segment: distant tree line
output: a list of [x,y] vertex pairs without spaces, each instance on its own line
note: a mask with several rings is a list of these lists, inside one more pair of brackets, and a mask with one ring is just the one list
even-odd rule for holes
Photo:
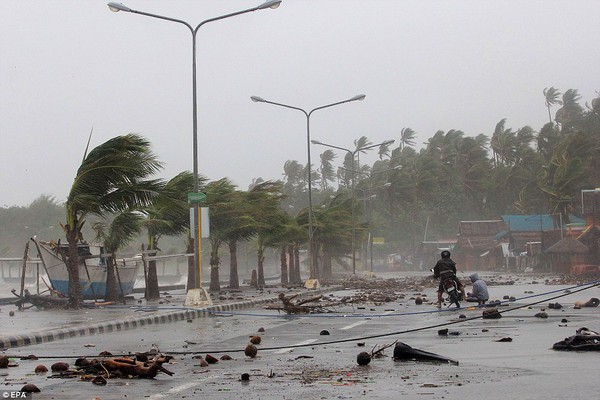
[[[569,221],[570,214],[578,214],[581,189],[600,187],[600,96],[581,106],[578,91],[570,89],[563,93],[552,87],[543,91],[550,121],[537,132],[528,125],[517,129],[507,128],[505,119],[500,120],[491,133],[468,137],[461,130],[437,131],[419,151],[415,149],[416,132],[404,127],[396,139],[397,148],[387,145],[377,147],[379,158],[371,165],[360,161],[360,156],[372,145],[366,136],[356,139],[354,161],[351,153],[346,154],[341,167],[334,167],[335,153],[328,149],[321,154],[319,167],[312,168],[314,232],[313,261],[320,279],[331,278],[334,262],[348,269],[351,256],[352,231],[361,245],[374,236],[385,238],[387,249],[411,253],[426,235],[430,238],[454,237],[458,221],[496,218],[502,214],[548,213]],[[162,167],[148,141],[139,135],[117,136],[86,153],[64,205],[47,196],[42,196],[27,207],[0,208],[2,255],[14,254],[31,233],[56,237],[60,231],[75,253],[77,243],[83,240],[101,240],[110,254],[122,251],[142,234],[147,251],[160,251],[159,243],[167,237],[185,238],[182,246],[189,253],[194,251],[190,237],[187,195],[193,188],[192,174],[185,171],[169,180],[155,179]],[[264,262],[266,249],[276,249],[280,256],[281,283],[296,284],[301,282],[301,251],[307,247],[307,166],[291,159],[285,163],[283,181],[265,181],[258,177],[247,190],[240,190],[226,178],[210,182],[202,176],[197,184],[207,196],[206,206],[210,208],[210,290],[220,290],[221,254],[229,253],[230,288],[238,288],[237,249],[239,243],[251,241],[255,250],[258,285],[265,285]],[[150,297],[159,297],[155,265],[149,264]],[[194,287],[195,271],[192,262],[188,270],[188,287]],[[110,272],[111,285],[106,297],[115,298],[114,275]],[[79,297],[78,281],[70,285],[70,296]],[[76,280],[76,256],[70,270]]]

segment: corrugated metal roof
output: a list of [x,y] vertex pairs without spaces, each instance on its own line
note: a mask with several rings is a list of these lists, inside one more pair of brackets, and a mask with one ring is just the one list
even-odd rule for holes
[[[552,216],[547,214],[535,214],[531,215],[503,215],[502,218],[513,232],[522,232],[545,231],[557,229],[560,229],[560,226],[556,225]],[[571,222],[578,223],[585,222],[585,221],[574,216],[570,216]],[[564,225],[563,229],[567,227]]]

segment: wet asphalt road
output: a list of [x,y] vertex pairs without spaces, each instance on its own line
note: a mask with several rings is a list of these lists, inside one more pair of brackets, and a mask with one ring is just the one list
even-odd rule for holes
[[[331,315],[281,319],[276,312],[256,308],[225,315],[144,327],[140,329],[77,338],[10,350],[10,354],[48,356],[37,361],[17,360],[19,366],[5,370],[3,390],[17,390],[26,382],[35,383],[43,392],[33,398],[56,399],[168,399],[172,398],[249,399],[293,399],[392,398],[461,399],[533,399],[596,398],[600,385],[597,376],[598,354],[550,351],[552,344],[574,334],[581,325],[600,331],[600,308],[573,310],[574,301],[600,296],[600,288],[594,287],[584,292],[558,299],[565,308],[551,311],[543,304],[506,313],[498,320],[472,320],[446,326],[458,335],[438,336],[438,328],[419,329],[459,321],[460,313],[468,317],[481,315],[480,309],[437,313],[430,304],[415,305],[409,292],[403,301],[381,305],[367,305],[365,310],[348,308],[339,309],[341,317]],[[65,361],[72,364],[79,355],[91,357],[104,350],[119,354],[147,351],[154,346],[167,354],[176,354],[173,362],[166,366],[174,375],[159,374],[155,380],[110,379],[105,387],[71,378],[53,378],[32,374],[36,365]],[[396,339],[416,348],[436,353],[459,361],[459,365],[391,361],[392,347],[384,352],[387,357],[375,359],[366,367],[357,366],[357,353],[392,343]],[[513,295],[522,297],[525,290],[540,293],[561,287],[541,285],[491,287],[492,296]],[[265,329],[256,359],[250,359],[242,352],[248,341],[261,327]],[[233,359],[201,368],[193,354],[217,356],[228,353]],[[547,319],[533,317],[543,308],[549,314]],[[243,372],[251,375],[248,382],[239,381]],[[496,342],[509,336],[513,342]],[[522,305],[544,297],[515,303]],[[433,299],[434,289],[427,291],[428,297]],[[320,335],[322,330],[328,330],[331,335]],[[367,337],[390,333],[382,337]],[[322,343],[349,340],[341,343]]]

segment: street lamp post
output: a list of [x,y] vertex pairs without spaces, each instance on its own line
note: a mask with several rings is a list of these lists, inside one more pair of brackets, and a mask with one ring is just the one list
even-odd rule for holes
[[270,104],[282,107],[301,111],[306,117],[307,143],[307,153],[308,163],[307,167],[308,171],[308,199],[309,203],[308,208],[308,249],[309,269],[310,273],[309,280],[305,285],[307,287],[314,287],[318,286],[317,276],[313,260],[313,220],[312,195],[311,158],[310,146],[311,142],[310,137],[310,118],[313,112],[319,110],[354,101],[363,101],[367,95],[361,94],[345,100],[317,107],[307,112],[307,111],[301,108],[281,103],[266,100],[258,96],[251,96],[251,101]]
[[355,155],[361,151],[380,146],[393,144],[395,140],[388,140],[381,143],[371,145],[358,148],[354,150],[351,150],[341,147],[324,143],[313,139],[311,143],[337,149],[345,151],[351,155],[352,187],[352,203],[351,207],[352,229],[352,260],[353,274],[356,274],[356,259],[355,238],[356,234],[355,211],[355,169],[354,165]]
[[220,20],[247,13],[259,10],[268,9],[275,9],[281,4],[282,0],[269,0],[255,7],[219,16],[207,19],[199,23],[195,28],[185,21],[165,16],[154,14],[132,9],[120,3],[112,2],[108,4],[109,9],[114,12],[122,11],[178,23],[182,24],[188,28],[192,36],[192,93],[193,137],[193,193],[195,194],[193,204],[193,209],[194,259],[194,264],[197,269],[195,280],[195,287],[200,289],[202,284],[201,277],[201,235],[199,207],[198,199],[199,187],[198,182],[199,178],[198,167],[198,144],[197,101],[196,55],[196,35],[200,28],[207,23]]

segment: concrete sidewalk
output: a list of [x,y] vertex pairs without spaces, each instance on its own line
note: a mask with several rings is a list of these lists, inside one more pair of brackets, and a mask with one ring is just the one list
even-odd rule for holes
[[[244,287],[238,290],[230,290],[225,289],[218,293],[211,294],[213,305],[201,308],[184,307],[185,289],[171,292],[161,292],[161,300],[145,302],[142,295],[127,299],[127,304],[101,307],[86,307],[80,310],[39,310],[32,308],[21,312],[14,305],[4,305],[0,310],[0,319],[2,327],[0,338],[0,350],[56,341],[76,337],[132,329],[154,324],[159,324],[210,316],[217,311],[229,311],[250,308],[263,304],[280,302],[276,297],[282,292],[288,295],[297,294],[301,297],[307,295],[311,296],[333,291],[339,288],[327,287],[312,289],[296,288],[292,289],[278,288],[267,288],[260,290],[248,287]],[[10,311],[14,311],[14,317],[9,315]]]

